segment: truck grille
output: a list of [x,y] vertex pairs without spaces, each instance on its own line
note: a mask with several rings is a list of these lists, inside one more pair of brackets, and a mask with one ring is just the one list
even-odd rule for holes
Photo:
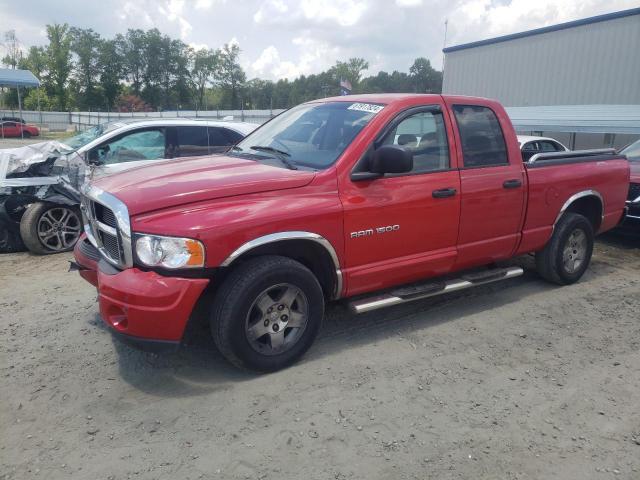
[[115,228],[117,227],[116,220],[115,216],[112,210],[98,203],[93,202],[93,206],[95,214],[95,219],[111,227]]
[[87,236],[103,257],[112,264],[120,268],[132,267],[131,237],[127,207],[115,197],[95,187],[90,186],[85,189],[81,204]]
[[640,198],[640,184],[636,183],[631,183],[630,186],[628,196],[628,200],[632,202]]

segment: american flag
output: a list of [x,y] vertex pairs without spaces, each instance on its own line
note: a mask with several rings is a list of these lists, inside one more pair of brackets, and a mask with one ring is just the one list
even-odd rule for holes
[[340,82],[341,95],[347,95],[351,93],[352,89],[352,85],[350,81],[349,80],[341,79]]

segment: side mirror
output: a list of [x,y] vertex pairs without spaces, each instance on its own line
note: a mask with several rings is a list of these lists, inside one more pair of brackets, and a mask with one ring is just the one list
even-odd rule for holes
[[413,168],[413,153],[409,148],[397,145],[383,145],[374,152],[370,167],[370,172],[382,175],[389,173],[393,174],[398,173],[405,173],[410,172]]

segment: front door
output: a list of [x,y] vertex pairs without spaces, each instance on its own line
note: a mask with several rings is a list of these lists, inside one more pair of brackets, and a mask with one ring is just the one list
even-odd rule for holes
[[340,187],[340,194],[344,209],[346,265],[344,273],[347,281],[347,294],[352,295],[413,281],[423,277],[445,273],[455,262],[460,202],[459,173],[451,163],[454,150],[451,146],[451,128],[439,104],[409,109],[395,118],[386,130],[386,134],[371,146],[370,152],[386,144],[404,145],[414,151],[414,169],[409,173],[385,176],[377,179],[358,181],[348,180]]
[[501,125],[495,113],[489,107],[478,105],[460,105],[453,104],[452,109],[458,129],[460,143],[462,147],[462,166],[460,170],[461,196],[460,230],[458,240],[458,259],[456,263],[456,269],[485,264],[509,257],[517,246],[520,236],[525,197],[525,180],[522,162],[519,156],[509,157]]

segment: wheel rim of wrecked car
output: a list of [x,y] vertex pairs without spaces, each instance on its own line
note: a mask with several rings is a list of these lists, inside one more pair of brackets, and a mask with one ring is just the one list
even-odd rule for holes
[[43,213],[38,221],[38,236],[42,244],[49,249],[53,251],[59,251],[67,249],[73,245],[78,239],[81,233],[81,224],[78,216],[73,210],[62,207],[50,209]]
[[582,229],[575,229],[570,235],[565,245],[563,252],[563,263],[567,272],[572,273],[576,272],[584,262],[586,256],[587,246],[587,239],[586,235]]
[[246,318],[245,327],[246,338],[253,349],[258,352],[265,355],[274,355],[283,353],[293,347],[300,338],[308,323],[308,304],[307,297],[301,289],[289,283],[284,283],[269,287],[259,294],[251,305]]

